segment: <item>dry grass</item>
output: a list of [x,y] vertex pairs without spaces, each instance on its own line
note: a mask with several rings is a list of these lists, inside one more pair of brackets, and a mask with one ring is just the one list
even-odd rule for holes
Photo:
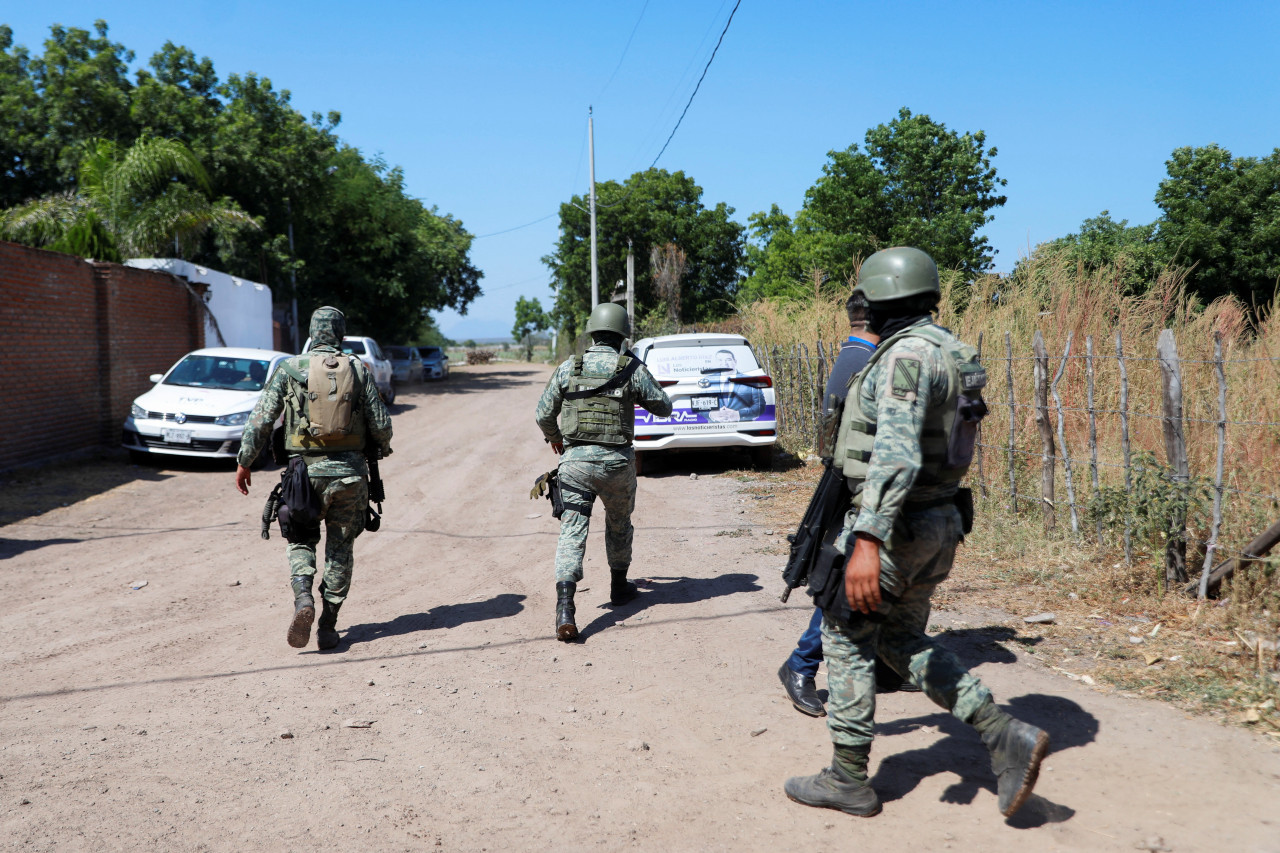
[[[1010,614],[999,626],[1016,631],[1009,651],[1028,655],[1072,680],[1169,702],[1190,711],[1210,715],[1280,739],[1280,681],[1275,652],[1266,650],[1258,658],[1256,622],[1229,599],[1201,604],[1179,597],[1153,595],[1119,554],[1080,545],[1063,535],[1044,536],[1020,519],[1012,519],[990,506],[963,547],[951,577],[934,595],[935,611],[980,608]],[[785,534],[795,530],[822,469],[815,464],[789,470],[740,475],[756,523],[776,530],[769,553],[786,554]],[[1043,612],[1054,613],[1054,624],[1025,624],[1022,617]]]

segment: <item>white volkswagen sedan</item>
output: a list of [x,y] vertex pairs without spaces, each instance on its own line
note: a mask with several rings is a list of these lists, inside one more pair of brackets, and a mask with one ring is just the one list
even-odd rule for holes
[[769,467],[777,437],[775,394],[771,377],[760,367],[746,338],[736,334],[690,333],[642,339],[631,348],[667,392],[673,403],[673,413],[664,419],[636,407],[634,443],[638,470],[642,469],[645,455],[658,450],[723,448],[736,447],[748,449],[756,466]]
[[281,361],[289,357],[287,353],[253,348],[206,348],[189,353],[164,374],[153,374],[150,378],[156,385],[134,401],[123,428],[122,444],[137,462],[154,454],[225,459],[234,459],[239,452],[244,426],[267,381]]

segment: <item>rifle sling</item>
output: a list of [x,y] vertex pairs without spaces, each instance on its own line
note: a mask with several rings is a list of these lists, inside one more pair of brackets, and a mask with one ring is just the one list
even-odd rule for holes
[[623,353],[631,359],[626,366],[603,383],[595,388],[576,391],[566,392],[564,396],[565,400],[573,400],[584,399],[594,396],[599,396],[623,386],[629,381],[631,377],[638,369],[641,362],[629,350]]

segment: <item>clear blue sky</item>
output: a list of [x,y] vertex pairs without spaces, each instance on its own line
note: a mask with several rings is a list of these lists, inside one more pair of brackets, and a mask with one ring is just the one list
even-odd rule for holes
[[[658,167],[687,172],[704,188],[704,204],[728,203],[739,221],[773,203],[794,214],[831,150],[862,142],[867,128],[892,119],[903,105],[961,131],[985,130],[1009,199],[986,230],[1004,272],[1033,244],[1077,230],[1083,219],[1105,210],[1136,225],[1157,218],[1153,195],[1174,147],[1218,142],[1237,155],[1264,156],[1280,145],[1280,89],[1275,62],[1279,3],[856,3],[744,0],[699,93]],[[211,57],[220,76],[253,71],[292,91],[294,105],[305,112],[338,110],[344,140],[405,169],[409,191],[461,219],[472,234],[485,235],[556,213],[559,203],[587,189],[586,112],[596,108],[596,180],[621,179],[650,165],[673,127],[733,6],[733,0],[612,0],[608,2],[281,2],[232,0],[96,2],[46,0],[6,4],[0,19],[14,28],[16,41],[37,52],[52,23],[89,28],[96,17],[108,20],[112,37],[136,51],[139,67],[168,39]],[[530,227],[475,241],[472,255],[486,291],[464,318],[445,311],[440,326],[455,339],[508,334],[518,295],[552,300],[542,256],[552,249],[558,226],[554,216]]]

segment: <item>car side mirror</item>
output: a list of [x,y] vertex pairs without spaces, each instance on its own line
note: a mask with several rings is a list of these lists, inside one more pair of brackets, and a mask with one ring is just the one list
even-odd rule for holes
[[163,374],[159,373],[149,375],[149,380],[153,383],[159,383],[163,378]]

